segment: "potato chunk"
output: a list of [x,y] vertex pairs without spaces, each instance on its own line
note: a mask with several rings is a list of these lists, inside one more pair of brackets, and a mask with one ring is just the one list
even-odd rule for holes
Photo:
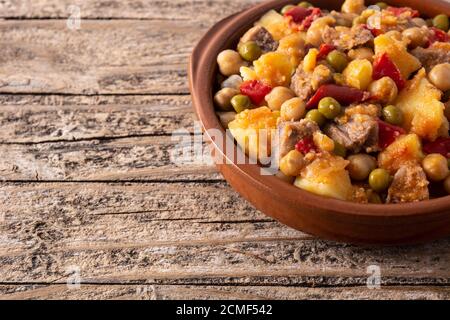
[[284,86],[289,86],[291,80],[291,76],[294,70],[290,60],[289,56],[279,52],[272,52],[264,54],[258,60],[254,61],[254,69],[258,79],[271,86],[271,87]]
[[[448,129],[448,122],[444,114],[445,105],[440,101],[441,97],[441,92],[432,85],[426,78],[425,70],[422,68],[413,80],[407,82],[407,86],[401,91],[396,101],[396,106],[402,110],[404,117],[403,127],[408,131],[415,133],[422,138],[433,141],[443,132],[445,133]],[[440,129],[444,126],[444,130]]]
[[254,109],[248,109],[236,115],[235,120],[230,122],[228,125],[229,130],[237,142],[246,153],[248,155],[254,159],[262,159],[262,158],[271,156],[271,140],[272,134],[276,127],[277,120],[279,116],[279,111],[271,111],[267,106]]
[[378,54],[386,53],[399,69],[404,79],[408,79],[411,73],[417,70],[422,66],[419,60],[407,51],[407,44],[394,38],[388,35],[384,34],[375,38],[374,42],[375,46],[375,54],[380,55]]
[[259,21],[255,23],[255,25],[265,27],[263,28],[267,29],[274,39],[277,41],[290,34],[293,32],[289,25],[288,21],[280,14],[274,10],[271,10],[265,14]]
[[422,160],[424,156],[422,149],[421,143],[419,137],[415,134],[410,134],[401,136],[383,151],[379,154],[378,159],[379,166],[387,170],[392,174],[393,174],[402,166],[408,163],[413,164],[419,164]]
[[340,157],[325,154],[316,159],[302,170],[301,175],[295,180],[295,186],[304,190],[320,195],[343,200],[347,200],[351,199],[353,191],[353,187],[348,173],[345,169],[349,162]]

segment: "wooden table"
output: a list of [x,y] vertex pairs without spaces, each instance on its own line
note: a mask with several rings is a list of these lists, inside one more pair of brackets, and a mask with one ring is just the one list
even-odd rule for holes
[[[174,165],[169,155],[174,145],[170,135],[175,129],[184,128],[192,131],[194,118],[186,79],[187,59],[194,44],[215,21],[258,1],[226,0],[129,1],[109,0],[55,0],[21,1],[5,0],[0,2],[0,178],[0,298],[29,299],[150,299],[203,298],[247,299],[270,298],[278,299],[329,298],[450,298],[450,239],[414,247],[368,248],[322,241],[288,228],[264,216],[236,194],[211,165]],[[380,266],[382,288],[370,290],[366,285],[369,265]],[[82,18],[80,29],[65,20],[77,10],[68,6],[79,3]]]

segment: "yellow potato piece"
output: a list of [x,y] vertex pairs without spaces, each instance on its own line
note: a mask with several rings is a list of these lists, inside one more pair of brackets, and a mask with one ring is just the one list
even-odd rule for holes
[[284,86],[289,86],[293,69],[290,59],[287,55],[279,52],[270,52],[261,56],[258,60],[254,61],[254,69],[258,79],[271,86],[271,87]]
[[356,88],[360,90],[366,90],[372,81],[372,76],[373,70],[372,65],[369,60],[363,59],[358,59],[351,61],[344,71],[343,70],[343,75],[346,83],[350,86]]
[[444,114],[444,104],[440,101],[442,92],[435,88],[428,80],[424,69],[421,69],[412,81],[408,81],[406,86],[400,93],[396,100],[396,106],[402,110],[404,117],[403,127],[408,131],[415,133],[422,138],[433,141],[444,132],[448,131],[448,122]]
[[236,119],[228,124],[228,128],[238,144],[250,157],[260,159],[271,156],[271,138],[273,133],[272,130],[275,130],[280,113],[277,111],[271,111],[267,106],[254,109],[247,109],[236,115]]
[[296,68],[300,63],[302,59],[304,54],[305,40],[305,34],[298,32],[300,33],[295,33],[287,36],[283,38],[279,41],[279,45],[277,51],[286,55],[289,56],[291,63]]
[[419,164],[424,157],[421,144],[419,137],[415,134],[407,134],[399,137],[390,145],[383,151],[379,154],[378,159],[379,166],[387,170],[393,175],[399,168],[407,163],[414,163]]
[[374,42],[375,46],[375,54],[379,54],[386,53],[399,69],[404,79],[408,79],[411,73],[417,70],[421,67],[421,63],[417,58],[412,55],[408,53],[406,43],[393,38],[388,35],[384,34],[375,38]]
[[349,162],[340,157],[325,154],[314,161],[303,169],[301,175],[296,180],[294,184],[297,187],[315,194],[342,200],[348,200],[351,198],[353,189],[349,173],[345,169]]
[[271,10],[265,14],[259,21],[254,24],[257,26],[261,26],[267,29],[274,39],[278,41],[289,34],[293,33],[292,29],[290,28],[287,20],[280,14],[274,10]]

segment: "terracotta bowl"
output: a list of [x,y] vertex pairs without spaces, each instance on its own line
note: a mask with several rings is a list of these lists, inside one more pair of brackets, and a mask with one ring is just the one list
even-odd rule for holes
[[[230,185],[262,212],[291,227],[322,238],[344,242],[364,244],[380,244],[389,245],[422,242],[450,235],[450,196],[417,203],[389,205],[358,204],[322,197],[299,189],[273,176],[262,176],[258,165],[247,164],[243,165],[237,164],[228,159],[230,164],[217,163],[218,168]],[[279,0],[262,3],[243,12],[229,17],[219,22],[206,33],[194,50],[191,57],[189,72],[190,87],[195,110],[204,129],[216,129],[224,131],[214,111],[213,100],[214,80],[217,74],[216,57],[222,50],[235,46],[239,38],[266,12],[271,9],[280,9],[285,5],[300,1]],[[385,2],[397,6],[410,6],[420,11],[422,15],[433,16],[439,13],[450,15],[450,3],[443,0],[398,0]],[[312,0],[312,3],[319,7],[329,9],[339,9],[343,1]],[[211,140],[217,159],[226,159],[222,145]]]

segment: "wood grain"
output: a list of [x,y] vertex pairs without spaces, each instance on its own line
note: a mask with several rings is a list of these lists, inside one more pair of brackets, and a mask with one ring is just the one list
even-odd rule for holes
[[220,19],[255,4],[260,2],[260,0],[198,0],[194,1],[186,0],[152,0],[148,1],[132,0],[125,1],[115,0],[93,0],[89,1],[75,0],[37,0],[39,1],[27,0],[18,1],[10,0],[5,0],[0,3],[0,18],[40,18],[68,18],[71,14],[70,5],[77,5],[80,9],[82,19],[142,19],[165,20],[184,20],[197,21],[204,24],[211,24]]
[[314,240],[309,236],[283,226],[263,216],[244,201],[224,183],[170,183],[106,184],[48,183],[30,184],[6,183],[0,187],[0,212],[4,212],[0,246],[0,277],[3,283],[65,283],[69,266],[79,266],[84,283],[98,284],[143,283],[149,284],[248,285],[341,286],[365,285],[367,278],[367,267],[374,264],[381,267],[383,285],[449,285],[450,275],[448,268],[450,261],[449,240],[411,247],[375,248],[353,246]]
[[195,119],[189,96],[96,96],[92,97],[80,96],[25,96],[21,97],[16,95],[8,96],[2,95],[0,99],[0,123],[2,130],[0,143],[32,143],[72,141],[101,138],[115,138],[135,136],[169,136],[177,130],[184,129],[188,132],[193,132],[193,123]]
[[[61,0],[16,1],[4,0],[0,4],[0,42],[0,204],[0,299],[218,299],[450,299],[450,239],[413,247],[369,248],[320,241],[275,222],[257,211],[230,188],[210,165],[175,166],[168,155],[175,143],[169,138],[173,131],[183,127],[192,134],[194,116],[191,108],[186,78],[187,60],[194,44],[213,23],[258,1],[254,0],[173,1]],[[382,290],[369,290],[366,286],[368,265],[381,266]],[[67,29],[68,5],[80,5],[82,19],[80,31]],[[69,289],[66,284],[72,266],[80,268],[82,283],[80,290]]]
[[[41,180],[48,181],[106,181],[129,180],[147,181],[162,180],[200,180],[222,179],[215,169],[208,154],[209,148],[204,143],[205,157],[194,157],[193,145],[191,136],[168,137],[164,136],[141,137],[107,140],[92,140],[77,142],[66,142],[30,144],[6,144],[0,145],[0,180],[7,181]],[[186,161],[182,161],[185,148],[187,153]],[[172,139],[180,139],[178,142]]]
[[64,20],[52,20],[12,21],[0,21],[0,93],[56,93],[89,95],[94,94],[116,94],[187,93],[186,73],[188,57],[193,46],[206,29],[194,21],[173,21],[105,20],[97,21],[93,20],[84,22],[82,28],[78,30],[68,29]]
[[450,299],[449,289],[445,287],[421,286],[414,287],[408,286],[395,286],[384,288],[380,290],[369,290],[365,287],[327,288],[309,288],[274,286],[267,287],[261,286],[212,286],[172,285],[83,285],[78,289],[70,289],[65,285],[0,285],[0,299],[75,299],[84,300],[93,299],[118,300],[160,300],[173,299],[178,300],[195,299],[254,300],[263,300],[280,299],[287,300],[310,299],[392,299]]

